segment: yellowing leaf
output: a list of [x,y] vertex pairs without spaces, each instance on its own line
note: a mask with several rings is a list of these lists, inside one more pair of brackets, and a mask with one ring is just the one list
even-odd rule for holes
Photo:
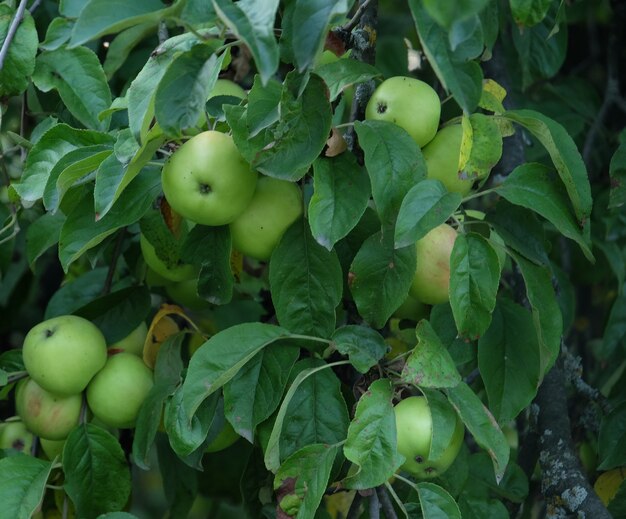
[[603,473],[599,476],[594,485],[594,489],[604,504],[608,505],[610,501],[614,498],[621,484],[626,478],[626,467],[619,467]]
[[460,150],[459,157],[458,171],[462,171],[464,169],[467,162],[471,154],[473,143],[473,129],[469,117],[463,114],[461,122],[463,133]]

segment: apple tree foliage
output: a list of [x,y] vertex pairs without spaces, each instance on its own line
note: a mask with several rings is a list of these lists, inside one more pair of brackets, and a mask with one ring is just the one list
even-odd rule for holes
[[[76,314],[92,320],[112,345],[144,322],[151,324],[142,357],[154,370],[154,386],[141,407],[135,430],[107,430],[85,418],[68,436],[61,458],[46,460],[35,442],[30,454],[0,450],[0,517],[68,517],[93,518],[171,517],[328,518],[349,517],[472,518],[543,517],[547,513],[611,517],[626,517],[626,486],[619,477],[600,502],[591,487],[601,474],[626,465],[625,408],[626,273],[624,251],[626,144],[623,132],[626,101],[619,91],[625,17],[621,3],[604,0],[366,0],[135,0],[8,0],[0,3],[1,200],[0,271],[0,374],[2,419],[13,415],[14,383],[25,375],[20,349],[25,333],[38,322],[57,315]],[[304,215],[289,228],[267,263],[243,258],[232,249],[228,227],[183,226],[162,196],[160,171],[165,160],[182,142],[208,127],[231,134],[241,155],[261,174],[298,183],[304,197]],[[405,130],[389,122],[363,120],[364,107],[375,85],[390,76],[414,76],[434,86],[442,102],[442,122],[463,125],[460,167],[475,177],[475,189],[464,197],[427,178],[423,154]],[[443,452],[455,425],[445,415],[453,408],[466,428],[465,444],[450,470],[433,480],[416,482],[401,471],[392,403],[420,393],[428,399],[433,419],[431,457]],[[415,242],[446,221],[460,232],[451,255],[450,301],[418,314],[401,312],[416,268]],[[198,273],[184,302],[150,278],[138,244],[141,231],[164,262],[193,264]],[[232,79],[248,90],[247,100],[227,95],[207,100],[218,78]],[[204,453],[227,421],[241,438],[224,452]],[[323,62],[323,48],[337,56]],[[556,456],[549,434],[560,442]]]

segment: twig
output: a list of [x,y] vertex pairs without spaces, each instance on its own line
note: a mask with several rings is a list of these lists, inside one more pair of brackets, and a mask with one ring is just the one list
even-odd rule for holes
[[576,357],[568,351],[564,351],[562,354],[564,361],[564,372],[565,376],[579,394],[592,401],[596,402],[604,414],[608,414],[612,409],[608,401],[597,388],[591,386],[582,379],[582,365],[580,357]]
[[361,3],[355,12],[353,16],[347,23],[339,28],[344,31],[349,32],[358,24],[365,11],[371,2],[373,0],[366,0]]
[[115,273],[117,262],[121,253],[122,245],[124,240],[126,227],[122,227],[119,232],[116,241],[111,260],[103,288],[102,295],[107,295],[110,291],[112,286],[113,278]]
[[157,33],[159,44],[161,44],[166,41],[169,37],[169,34],[167,26],[162,20],[160,23],[159,21]]
[[34,13],[39,6],[41,4],[42,0],[35,0],[31,6],[30,6],[29,11],[32,15]]
[[398,517],[393,506],[393,504],[390,498],[387,490],[385,486],[382,485],[378,487],[377,486],[376,490],[383,513],[386,519],[398,519]]
[[16,33],[19,25],[23,19],[24,13],[26,8],[27,0],[21,0],[15,15],[8,30],[7,35],[0,50],[0,70],[2,70],[9,48]]
[[539,444],[540,451],[539,458],[542,474],[542,493],[546,500],[549,512],[548,517],[588,517],[596,519],[610,519],[611,516],[593,489],[586,477],[573,445],[562,364],[560,358],[557,363],[545,377],[539,389],[536,402],[539,409],[538,420]]
[[357,491],[354,496],[353,500],[347,514],[346,519],[357,519],[360,515],[360,511],[361,503],[364,497]]
[[369,497],[369,519],[380,519],[380,505],[378,495],[376,491],[374,490]]

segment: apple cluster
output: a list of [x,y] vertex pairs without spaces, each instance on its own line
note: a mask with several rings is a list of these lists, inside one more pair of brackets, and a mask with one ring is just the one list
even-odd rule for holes
[[61,453],[65,439],[81,421],[92,419],[103,426],[111,428],[134,428],[139,409],[153,385],[153,373],[140,357],[147,332],[144,322],[127,337],[108,348],[105,338],[96,325],[84,318],[72,315],[63,315],[46,320],[33,327],[25,337],[22,352],[24,364],[28,376],[18,382],[15,394],[15,407],[19,419],[11,419],[0,426],[0,448],[11,447],[26,451],[30,449],[34,436],[39,437],[43,451],[51,459]]

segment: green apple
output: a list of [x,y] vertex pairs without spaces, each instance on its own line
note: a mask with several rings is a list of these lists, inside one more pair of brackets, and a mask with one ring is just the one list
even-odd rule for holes
[[168,281],[183,281],[197,277],[198,269],[193,265],[186,263],[180,263],[171,267],[167,265],[164,261],[159,258],[154,247],[143,234],[140,237],[140,245],[143,257],[148,267],[155,273],[162,278]]
[[66,440],[49,440],[44,438],[40,438],[40,444],[43,452],[49,460],[53,460],[57,457],[61,460]]
[[0,424],[0,449],[13,449],[30,455],[34,437],[23,422],[19,420],[9,419],[9,420]]
[[426,83],[415,78],[396,76],[383,81],[375,90],[366,107],[365,117],[369,120],[382,120],[394,123],[406,130],[419,146],[423,147],[432,140],[437,132],[441,111],[441,104],[437,93]]
[[246,91],[242,87],[236,83],[230,80],[226,79],[217,79],[214,87],[211,91],[206,100],[216,97],[221,96],[227,96],[236,97],[242,99],[246,99],[247,95]]
[[109,346],[109,353],[114,352],[123,352],[123,351],[134,354],[140,357],[143,355],[143,350],[148,331],[148,327],[143,320],[131,333],[119,341]]
[[32,379],[44,389],[54,394],[68,396],[82,392],[96,373],[104,366],[107,358],[107,348],[104,336],[94,324],[82,317],[71,315],[65,315],[49,319],[33,327],[25,337],[23,347],[23,358],[25,367]]
[[432,305],[443,303],[449,300],[450,266],[450,256],[458,233],[447,224],[443,224],[433,229],[416,243],[417,259],[416,272],[410,288],[410,295],[424,303]]
[[464,435],[464,425],[456,413],[456,424],[452,435],[447,446],[440,457],[434,461],[429,459],[433,430],[432,417],[426,397],[415,396],[404,399],[394,407],[396,422],[398,452],[407,458],[401,468],[419,479],[428,479],[438,477],[452,465],[462,446]]
[[194,279],[177,282],[168,283],[165,287],[166,292],[171,299],[178,305],[194,310],[200,310],[209,307],[209,303],[198,295],[197,290],[197,285],[198,281],[195,277]]
[[232,137],[216,131],[206,131],[195,136],[183,144],[168,160],[162,169],[162,186],[165,197],[172,208],[184,218],[203,225],[216,226],[228,224],[236,219],[247,207],[254,193],[258,175],[243,158],[234,143]]
[[400,319],[409,319],[416,322],[428,318],[430,312],[430,308],[422,302],[409,294],[408,294],[405,300],[399,308],[393,313],[393,317]]
[[233,248],[247,256],[267,262],[287,228],[301,216],[303,212],[302,192],[295,183],[264,176],[258,179],[256,190],[253,197],[245,211],[234,221],[230,225]]
[[110,356],[104,368],[93,378],[87,389],[87,402],[95,417],[108,426],[120,428],[130,428],[134,427],[138,412],[153,385],[153,373],[140,358],[130,353],[119,353]]
[[205,452],[210,453],[221,451],[229,447],[237,441],[240,437],[235,431],[231,424],[225,419],[224,425],[218,434],[207,446]]
[[474,179],[469,179],[465,173],[459,170],[459,163],[462,139],[463,135],[463,130],[461,124],[456,124],[442,128],[434,138],[423,150],[423,154],[427,167],[427,177],[441,181],[447,190],[451,192],[457,192],[464,196],[469,193],[472,188],[474,183]]
[[50,393],[37,384],[31,377],[18,382],[15,399],[16,411],[28,429],[38,436],[52,440],[64,440],[70,432],[79,422],[82,404],[82,394],[77,394],[66,396],[61,396]]

